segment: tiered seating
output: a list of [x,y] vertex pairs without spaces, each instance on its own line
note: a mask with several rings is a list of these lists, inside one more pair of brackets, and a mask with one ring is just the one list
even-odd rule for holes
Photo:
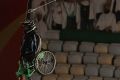
[[71,52],[69,51],[77,51],[77,48],[78,42],[72,41],[66,41],[65,43],[64,41],[63,50],[63,51],[67,52],[67,51]]
[[[120,44],[118,43],[96,43],[92,42],[74,41],[66,41],[60,40],[57,38],[53,38],[55,36],[49,35],[49,37],[48,41],[46,45],[48,50],[53,51],[56,57],[57,63],[55,70],[52,74],[44,76],[42,76],[42,80],[120,80]],[[58,36],[59,36],[58,32],[57,35]],[[51,34],[50,32],[49,34]],[[52,38],[50,38],[51,36]]]
[[51,51],[58,52],[58,51],[62,51],[62,46],[63,42],[58,40],[52,40],[54,41],[50,41],[48,45],[48,49]]
[[95,43],[94,45],[94,43],[86,42],[81,42],[81,45],[79,45],[79,51],[82,52],[88,52],[92,53],[94,48]]

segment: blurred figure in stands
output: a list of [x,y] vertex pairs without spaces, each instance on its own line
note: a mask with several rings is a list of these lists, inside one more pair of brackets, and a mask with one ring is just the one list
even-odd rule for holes
[[96,17],[96,21],[99,19],[100,15],[104,12],[103,8],[105,4],[106,2],[107,4],[107,0],[93,0],[94,12],[94,13]]
[[[36,33],[41,36],[42,39],[45,39],[45,37],[47,30],[47,26],[45,22],[46,22],[45,19],[46,21],[47,7],[48,6],[43,6],[45,7],[41,7],[34,12],[33,13],[33,18],[35,22],[37,29],[36,28]],[[43,5],[46,3],[46,0],[33,0],[32,5],[32,7],[33,9]]]
[[49,29],[57,30],[61,30],[65,28],[65,20],[64,22],[65,18],[64,20],[65,16],[65,13],[62,8],[62,2],[64,1],[60,0],[55,1],[57,2],[52,3],[51,7],[50,5],[47,21],[47,24]]
[[96,28],[101,31],[109,31],[116,32],[117,31],[116,24],[116,18],[114,13],[110,12],[110,7],[106,5],[105,5],[104,9],[104,13],[102,14],[101,15],[96,25]]
[[111,7],[112,13],[113,11],[116,15],[116,21],[119,22],[120,20],[120,0],[112,0]]
[[79,12],[80,8],[78,4],[77,4],[76,0],[64,0],[64,2],[62,6],[63,9],[65,13],[66,17],[64,19],[66,20],[64,20],[66,24],[65,23],[66,29],[75,30],[80,29],[80,10]]
[[115,8],[116,18],[117,22],[120,21],[120,0],[116,0]]
[[80,24],[81,23],[80,27],[81,25],[81,30],[89,30],[89,4],[90,6],[89,0],[79,0],[80,8],[79,12],[80,10],[80,15],[81,19],[80,22],[81,20]]
[[93,31],[94,30],[95,22],[96,17],[94,16],[96,16],[94,10],[94,2],[93,4],[94,0],[90,0],[89,3],[90,3],[89,8],[89,27],[90,31]]

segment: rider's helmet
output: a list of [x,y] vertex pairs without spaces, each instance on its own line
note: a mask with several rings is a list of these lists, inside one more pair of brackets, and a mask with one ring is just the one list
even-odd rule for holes
[[23,24],[25,29],[25,33],[28,33],[35,30],[36,28],[35,24],[33,20],[28,19],[24,21]]

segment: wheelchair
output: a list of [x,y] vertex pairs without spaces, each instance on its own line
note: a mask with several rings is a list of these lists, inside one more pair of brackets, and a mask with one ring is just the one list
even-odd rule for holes
[[42,45],[41,37],[36,34],[35,31],[35,27],[36,29],[34,22],[32,20],[28,20],[23,23],[25,27],[25,33],[22,46],[21,49],[21,57],[19,61],[19,67],[17,72],[16,73],[17,77],[21,77],[19,76],[25,75],[26,79],[27,80],[31,80],[32,73],[33,74],[35,73],[33,72],[37,72],[41,75],[46,75],[50,74],[54,71],[56,64],[56,60],[54,54],[52,52],[45,50],[41,50],[41,43]]

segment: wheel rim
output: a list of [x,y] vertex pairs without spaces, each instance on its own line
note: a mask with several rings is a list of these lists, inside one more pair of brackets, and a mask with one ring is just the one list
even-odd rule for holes
[[44,75],[50,74],[54,71],[56,63],[56,61],[55,57],[53,53],[49,51],[41,51],[43,52],[39,52],[36,58],[35,62],[35,66],[39,73],[43,74]]

